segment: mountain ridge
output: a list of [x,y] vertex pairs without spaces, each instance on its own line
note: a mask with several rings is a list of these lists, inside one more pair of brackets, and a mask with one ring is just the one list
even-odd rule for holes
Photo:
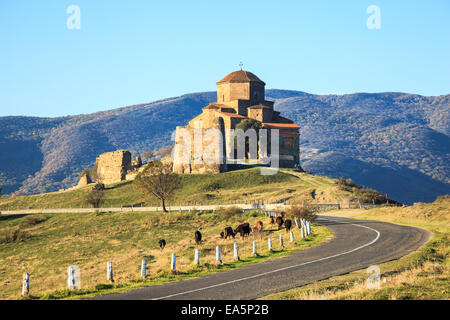
[[[357,93],[341,95],[318,95],[292,90],[268,89],[266,93],[267,98],[275,101],[275,109],[301,126],[301,161],[304,168],[313,173],[335,177],[346,175],[353,178],[358,183],[375,188],[402,202],[433,201],[437,195],[449,193],[450,185],[450,172],[448,160],[450,153],[450,95],[428,97],[414,94],[394,92],[380,93]],[[171,136],[176,126],[183,125],[199,113],[204,106],[216,100],[216,92],[200,92],[93,113],[52,118],[44,117],[9,116],[0,118],[0,184],[7,193],[19,192],[26,194],[54,191],[75,185],[81,169],[92,166],[98,154],[119,149],[128,149],[136,155],[148,149],[159,148],[172,143]],[[380,176],[395,177],[396,183],[391,187],[388,179],[383,183],[374,183]],[[426,185],[427,189],[422,191],[420,184]]]

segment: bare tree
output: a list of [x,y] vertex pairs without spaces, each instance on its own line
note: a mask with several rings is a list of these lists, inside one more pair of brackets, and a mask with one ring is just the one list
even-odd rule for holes
[[85,201],[89,204],[93,206],[93,208],[100,208],[100,206],[104,203],[105,199],[104,191],[102,189],[98,189],[94,188],[88,193],[87,193],[85,197]]
[[160,161],[154,161],[140,173],[137,176],[133,184],[134,184],[135,188],[147,196],[153,197],[160,200],[163,208],[164,212],[168,212],[165,206],[166,202],[172,197],[174,191],[181,186],[181,177],[178,175],[172,172],[172,165],[168,163],[164,163]]
[[160,157],[161,159],[168,155],[170,155],[172,151],[173,147],[173,145],[169,145],[171,146],[167,146],[162,148],[157,151],[157,153]]
[[149,150],[145,151],[141,153],[141,157],[148,162],[150,162],[151,159],[156,155],[156,151],[152,150]]

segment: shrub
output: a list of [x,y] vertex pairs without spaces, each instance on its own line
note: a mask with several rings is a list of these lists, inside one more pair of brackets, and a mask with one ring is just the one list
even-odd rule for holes
[[33,226],[45,221],[46,220],[45,218],[43,219],[36,216],[32,216],[30,215],[23,221],[23,225],[28,226]]
[[0,242],[1,244],[14,243],[22,242],[29,238],[29,234],[26,232],[19,229],[21,228],[16,228],[14,229],[10,228],[6,228],[0,231]]
[[221,208],[216,212],[220,215],[221,215],[227,220],[231,219],[232,217],[238,214],[242,214],[243,212],[243,210],[237,207],[231,207],[227,208]]
[[303,206],[294,206],[288,209],[288,215],[292,217],[292,218],[303,219],[308,220],[306,221],[311,221],[315,220],[316,216],[317,216],[313,208],[309,206],[301,205]]
[[341,190],[347,191],[351,192],[352,190],[361,188],[360,186],[356,184],[353,180],[349,178],[345,179],[344,177],[338,177],[340,178],[336,179],[335,184],[337,184]]
[[100,208],[100,206],[104,203],[105,199],[104,191],[102,190],[94,190],[94,189],[85,195],[85,201],[89,204],[93,206],[93,208]]

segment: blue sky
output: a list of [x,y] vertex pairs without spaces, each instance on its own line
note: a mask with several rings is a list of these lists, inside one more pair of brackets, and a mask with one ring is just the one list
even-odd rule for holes
[[[19,0],[0,0],[0,115],[57,116],[94,112],[176,96],[187,93],[215,90],[215,83],[230,72],[239,69],[239,62],[266,82],[268,88],[300,90],[316,94],[397,91],[429,95],[450,94],[450,0],[418,1],[343,0],[339,1],[250,1],[161,1],[43,0],[39,1]],[[69,5],[78,5],[81,11],[81,30],[69,30],[65,24],[69,16],[66,12]],[[381,11],[381,30],[367,29],[366,22],[370,15],[365,11],[369,5],[377,5]]]

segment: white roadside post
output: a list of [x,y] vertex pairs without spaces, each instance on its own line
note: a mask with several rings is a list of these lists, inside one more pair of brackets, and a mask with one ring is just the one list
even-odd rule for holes
[[29,281],[30,275],[28,273],[24,273],[23,275],[22,292],[22,296],[30,294],[29,293]]
[[143,259],[141,263],[141,276],[142,278],[146,278],[146,275],[147,263],[146,259]]
[[284,235],[280,234],[280,245],[283,249],[284,247],[284,245],[283,236]]
[[256,256],[257,256],[257,244],[256,240],[254,241],[253,242],[253,255]]
[[222,263],[220,251],[220,246],[216,246],[216,260],[220,263]]
[[268,247],[269,251],[272,251],[272,240],[270,237],[268,240]]
[[75,285],[75,273],[74,268],[73,266],[69,266],[67,272],[68,270],[68,289],[70,290],[74,289]]
[[234,257],[236,260],[240,260],[238,250],[238,244],[236,243],[234,243]]
[[300,228],[298,219],[296,217],[294,220],[297,227],[298,228]]
[[302,226],[301,231],[301,236],[303,240],[305,237],[305,230]]
[[293,243],[294,241],[294,235],[292,231],[290,231],[290,242]]
[[200,264],[199,257],[199,249],[195,249],[194,254],[194,264],[198,265]]
[[108,262],[107,265],[107,280],[110,280],[108,281],[114,282],[113,273],[113,267],[112,262]]
[[176,254],[174,253],[172,253],[171,260],[171,270],[175,270],[176,268]]

